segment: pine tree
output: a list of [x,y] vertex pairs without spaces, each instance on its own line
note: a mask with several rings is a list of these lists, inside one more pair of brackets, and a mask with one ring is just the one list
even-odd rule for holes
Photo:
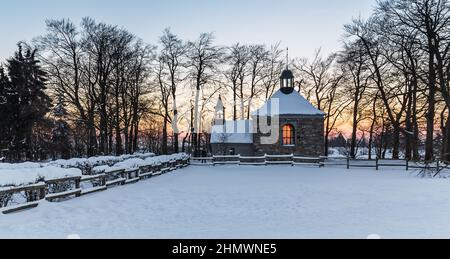
[[[0,150],[5,150],[8,146],[10,138],[10,131],[9,127],[10,123],[10,109],[8,100],[9,100],[10,87],[10,83],[8,78],[5,73],[4,68],[0,65]],[[4,156],[1,153],[0,156]]]
[[60,96],[56,105],[53,110],[53,116],[56,120],[55,125],[52,132],[52,142],[54,154],[55,159],[57,157],[64,159],[70,158],[71,142],[70,144],[69,137],[70,129],[69,125],[66,121],[67,111],[64,105],[64,101],[62,96]]
[[31,160],[35,158],[36,152],[40,147],[33,145],[33,128],[41,123],[45,121],[45,116],[50,110],[51,100],[45,92],[46,73],[41,68],[38,60],[35,59],[36,50],[27,49],[24,55],[21,44],[19,44],[19,48],[14,57],[7,61],[8,74],[11,82],[11,89],[14,94],[11,97],[8,105],[12,110],[10,114],[11,118],[11,123],[12,137],[9,148],[15,160],[21,160],[24,152],[26,155],[26,159]]

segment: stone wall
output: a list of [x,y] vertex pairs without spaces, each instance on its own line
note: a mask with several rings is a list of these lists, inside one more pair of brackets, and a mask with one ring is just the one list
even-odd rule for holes
[[253,144],[242,144],[223,143],[219,144],[211,144],[212,150],[212,154],[215,155],[231,155],[230,152],[231,149],[234,149],[234,155],[251,156],[255,155]]
[[[281,116],[280,120],[279,139],[277,143],[269,145],[261,145],[261,138],[265,135],[258,133],[254,135],[254,146],[256,155],[273,154],[271,155],[290,154],[294,154],[298,156],[316,157],[324,155],[324,117],[300,116]],[[295,140],[296,142],[294,146],[282,146],[282,129],[284,124],[292,124],[295,128],[296,136]]]

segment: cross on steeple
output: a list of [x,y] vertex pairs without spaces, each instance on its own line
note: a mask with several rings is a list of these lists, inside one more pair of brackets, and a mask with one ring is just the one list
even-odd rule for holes
[[289,49],[287,46],[286,51],[286,70],[289,70]]

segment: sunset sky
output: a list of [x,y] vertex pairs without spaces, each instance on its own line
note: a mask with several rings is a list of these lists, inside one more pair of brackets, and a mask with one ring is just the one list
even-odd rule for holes
[[43,34],[45,30],[45,20],[51,18],[69,18],[78,24],[82,17],[89,16],[101,21],[122,26],[135,34],[147,42],[156,44],[159,36],[164,28],[171,27],[173,31],[185,39],[194,39],[202,32],[215,32],[218,45],[229,45],[236,42],[272,44],[281,41],[283,47],[290,46],[291,56],[302,57],[311,57],[317,48],[322,47],[325,53],[340,49],[343,24],[347,23],[354,17],[367,17],[376,0],[210,0],[79,0],[75,1],[63,0],[23,0],[21,1],[3,1],[2,6],[2,12],[0,19],[2,37],[0,41],[0,62],[11,56],[16,48],[16,43],[21,40],[30,41],[33,37]]

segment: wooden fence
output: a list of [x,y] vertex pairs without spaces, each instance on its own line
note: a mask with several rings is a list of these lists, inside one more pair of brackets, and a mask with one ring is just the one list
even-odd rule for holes
[[191,165],[198,165],[196,166],[209,165],[215,166],[218,165],[251,165],[256,166],[279,165],[310,165],[323,167],[325,158],[321,157],[313,158],[315,157],[302,157],[291,155],[266,155],[260,156],[242,156],[238,155],[234,156],[224,156],[202,157],[191,157]]
[[[25,186],[5,188],[0,189],[0,212],[6,214],[26,209],[37,207],[41,200],[53,201],[61,201],[105,190],[117,186],[135,183],[152,177],[160,175],[191,165],[239,165],[243,166],[248,165],[258,166],[279,165],[284,165],[297,166],[302,165],[322,167],[336,166],[340,166],[348,169],[353,168],[373,168],[377,170],[384,167],[390,167],[403,168],[406,170],[417,169],[422,173],[429,169],[436,173],[431,176],[435,176],[445,169],[450,169],[450,162],[439,160],[430,162],[422,161],[415,161],[384,159],[376,159],[372,160],[364,159],[337,158],[317,157],[302,157],[291,155],[269,155],[250,157],[240,156],[193,157],[189,159],[179,160],[151,166],[143,166],[139,168],[124,170],[107,171],[94,175],[87,175],[75,177],[69,177],[58,179],[54,179],[44,182]],[[14,195],[22,195],[24,202],[17,204],[11,204],[11,200]]]
[[323,167],[335,166],[341,166],[348,169],[353,168],[373,168],[376,170],[383,168],[403,168],[407,171],[413,169],[431,169],[439,172],[445,169],[450,169],[450,162],[443,161],[438,159],[435,161],[415,161],[405,160],[383,159],[352,159],[348,157],[341,158],[319,157],[303,157],[292,155],[266,155],[260,156],[242,156],[238,155],[232,156],[195,157],[191,157],[191,164],[199,166],[205,165],[206,166],[210,165],[214,166],[219,165],[239,165],[244,166],[248,165],[257,166],[280,165],[287,165],[296,166],[303,165]]
[[[0,189],[0,212],[6,214],[26,209],[37,207],[41,200],[46,200],[51,202],[62,201],[105,190],[117,186],[135,183],[149,178],[167,173],[181,168],[186,167],[190,164],[190,159],[183,159],[152,166],[143,166],[139,168],[124,170],[107,171],[96,175],[89,175],[73,177],[67,177],[58,179],[54,179],[40,183],[25,186],[5,188]],[[13,197],[18,195],[22,197],[24,201],[19,204],[11,204]]]

